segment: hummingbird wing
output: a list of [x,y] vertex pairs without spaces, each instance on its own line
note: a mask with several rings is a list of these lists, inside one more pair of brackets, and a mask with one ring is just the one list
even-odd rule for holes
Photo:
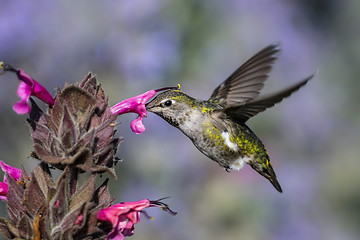
[[279,43],[274,43],[259,52],[242,65],[214,90],[209,100],[210,101],[220,104],[224,106],[229,105],[237,105],[242,102],[247,101],[254,98],[258,96],[260,91],[264,85],[264,81],[268,78],[267,74],[271,71],[271,66],[276,59],[280,50]]
[[274,94],[267,96],[261,97],[244,102],[240,105],[227,107],[223,109],[215,110],[216,111],[221,111],[220,116],[224,118],[229,118],[236,122],[245,123],[248,119],[280,102],[285,98],[289,96],[296,91],[306,84],[314,75],[312,75],[294,85],[280,91]]

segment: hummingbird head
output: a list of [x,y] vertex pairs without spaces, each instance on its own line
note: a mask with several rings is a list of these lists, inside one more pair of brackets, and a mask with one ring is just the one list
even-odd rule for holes
[[195,99],[178,90],[169,90],[164,92],[163,92],[156,96],[153,100],[146,104],[146,110],[154,113],[161,117],[173,126],[178,127],[181,122],[186,120],[186,116],[190,114],[195,108]]

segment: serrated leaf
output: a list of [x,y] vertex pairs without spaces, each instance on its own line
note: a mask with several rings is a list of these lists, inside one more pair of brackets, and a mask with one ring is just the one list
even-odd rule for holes
[[27,215],[23,215],[23,216],[19,222],[17,226],[17,228],[19,231],[19,236],[26,239],[30,239],[33,234],[32,225],[31,221]]
[[70,173],[68,166],[63,172],[62,174],[58,179],[56,183],[56,190],[55,194],[49,203],[49,217],[51,221],[51,229],[52,229],[59,225],[64,217],[68,211],[69,203],[69,199],[70,185],[69,187]]
[[50,214],[49,210],[46,206],[43,210],[42,208],[42,215],[38,215],[41,216],[40,219],[36,219],[38,220],[38,225],[40,230],[41,238],[42,239],[51,240],[53,239],[51,235],[50,224],[49,214]]
[[77,190],[73,196],[70,201],[69,211],[72,211],[78,208],[85,203],[90,201],[91,200],[95,189],[95,184],[96,176],[95,174],[91,174],[93,175],[83,184],[81,188]]
[[28,180],[30,177],[25,168],[23,167],[25,166],[21,166],[21,177],[20,179],[25,183],[26,183],[30,180]]
[[108,184],[109,179],[106,179],[102,184],[94,193],[92,201],[96,203],[100,208],[105,208],[109,207],[112,203],[114,199],[111,197],[109,193],[107,184]]
[[59,130],[59,136],[61,140],[61,144],[67,149],[69,149],[75,144],[77,137],[76,125],[70,114],[68,107],[64,104],[64,113],[62,117],[62,121]]
[[38,210],[42,207],[47,203],[47,199],[44,195],[41,189],[35,176],[35,174],[33,171],[32,175],[31,180],[25,191],[25,197],[23,203],[23,204],[26,208],[28,213],[33,217],[37,214]]
[[106,108],[108,105],[108,100],[106,96],[105,97],[105,93],[101,86],[102,85],[99,85],[97,91],[96,95],[97,103],[97,107],[99,108],[100,112],[103,112]]
[[[59,126],[62,119],[64,109],[63,108],[63,104],[61,100],[61,95],[60,97],[61,92],[60,88],[57,88],[57,94],[55,98],[55,102],[53,108],[50,108],[49,111],[49,115],[51,116],[53,124],[56,126]],[[57,130],[56,132],[53,132],[57,135],[58,134]]]
[[80,84],[80,87],[84,89],[84,90],[88,92],[92,95],[95,95],[97,87],[97,82],[95,77],[92,73],[88,73],[88,74],[83,80]]
[[3,235],[9,239],[13,239],[14,237],[19,236],[19,234],[18,230],[14,225],[12,222],[7,219],[3,218],[0,218],[0,231]]
[[68,165],[73,164],[77,164],[81,163],[86,162],[90,159],[92,158],[92,153],[91,155],[90,149],[86,148],[85,148],[78,152],[77,152],[75,156],[71,157],[69,157],[61,161],[62,164],[66,164]]
[[[86,220],[87,211],[89,207],[89,203],[85,202],[84,203],[77,208],[76,208],[72,211],[69,212],[64,218],[61,224],[61,228],[64,229],[71,229],[71,235],[75,234],[81,227],[85,224]],[[78,216],[79,218],[81,214],[81,221],[79,221]],[[78,220],[79,222],[76,221]]]
[[34,174],[35,178],[36,178],[41,190],[43,193],[46,199],[50,199],[50,198],[55,192],[55,184],[51,176],[51,174],[47,164],[42,162],[39,166],[34,169]]
[[11,219],[15,222],[19,221],[22,215],[26,213],[26,209],[25,206],[21,203],[23,203],[24,195],[24,189],[16,183],[16,182],[10,175],[6,173],[8,185],[7,200],[7,208],[9,212],[9,215],[13,218]]
[[73,85],[64,89],[61,93],[61,97],[63,101],[63,104],[67,106],[72,116],[79,122],[84,122],[84,116],[85,116],[95,108],[96,100],[91,94],[84,90],[74,85]]
[[28,121],[31,126],[34,126],[34,129],[31,134],[32,138],[38,139],[45,142],[49,139],[49,137],[51,134],[48,127],[44,125],[39,123],[40,122],[33,122],[33,120],[29,119]]

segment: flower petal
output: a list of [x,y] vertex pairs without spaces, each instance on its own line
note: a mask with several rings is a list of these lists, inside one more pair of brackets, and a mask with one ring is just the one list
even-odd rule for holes
[[54,100],[52,96],[50,94],[44,87],[34,80],[34,88],[32,94],[34,96],[38,98],[49,105],[52,106],[54,105]]
[[142,117],[139,115],[140,116],[131,122],[130,126],[132,130],[135,134],[140,134],[145,131],[145,127],[143,123],[142,122]]
[[33,90],[33,86],[31,85],[26,84],[28,83],[22,82],[21,82],[18,87],[17,90],[17,95],[22,99],[28,99],[30,96]]
[[117,231],[116,232],[112,232],[109,234],[108,235],[106,239],[107,240],[111,239],[112,240],[123,240],[125,237],[123,234]]
[[[3,172],[7,173],[16,181],[20,179],[21,175],[21,170],[14,167],[12,167],[6,164],[2,161],[0,161],[0,166]],[[4,183],[8,182],[6,180],[6,174],[4,177]]]
[[117,216],[118,211],[114,208],[111,205],[111,207],[103,209],[101,209],[98,213],[98,214],[97,218],[102,221],[107,221],[111,223],[113,227],[116,227],[118,225],[119,219],[118,214]]
[[129,202],[119,203],[109,207],[110,208],[101,209],[98,214],[98,219],[102,221],[107,221],[111,223],[114,229],[108,234],[107,239],[122,239],[126,236],[131,236],[133,233],[133,225],[140,220],[140,211],[150,206],[150,201],[147,199],[135,202]]
[[54,104],[54,100],[48,91],[39,83],[32,78],[27,75],[22,69],[18,69],[20,70],[17,70],[17,75],[20,81],[21,81],[27,85],[28,85],[31,90],[30,94],[38,98],[46,103],[51,106],[55,105]]
[[8,189],[8,185],[6,183],[2,182],[0,182],[0,200],[4,200],[2,201],[6,200],[6,197]]
[[24,82],[21,82],[18,87],[17,91],[17,95],[20,97],[20,101],[16,102],[13,106],[13,110],[18,114],[22,114],[29,113],[30,111],[30,107],[28,104],[30,96],[32,91],[32,87]]
[[18,114],[23,114],[30,113],[31,109],[27,102],[25,101],[20,100],[20,101],[15,103],[13,106],[13,110]]
[[132,236],[134,233],[134,225],[135,223],[131,221],[129,221],[125,224],[127,225],[122,229],[121,233],[125,236]]

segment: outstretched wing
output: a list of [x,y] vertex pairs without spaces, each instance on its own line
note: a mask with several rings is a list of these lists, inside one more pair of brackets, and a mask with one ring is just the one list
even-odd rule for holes
[[218,103],[224,106],[234,105],[238,105],[243,102],[254,98],[258,96],[260,91],[264,85],[264,81],[268,78],[267,74],[271,71],[271,66],[276,59],[280,50],[279,43],[274,43],[259,52],[242,65],[229,77],[214,90],[209,100],[210,101]]
[[240,105],[236,106],[231,106],[221,110],[221,117],[229,118],[236,122],[241,123],[245,123],[248,119],[280,102],[285,98],[289,96],[296,91],[306,84],[314,75],[312,75],[296,84],[278,92],[269,96],[260,97],[256,99],[250,100]]

